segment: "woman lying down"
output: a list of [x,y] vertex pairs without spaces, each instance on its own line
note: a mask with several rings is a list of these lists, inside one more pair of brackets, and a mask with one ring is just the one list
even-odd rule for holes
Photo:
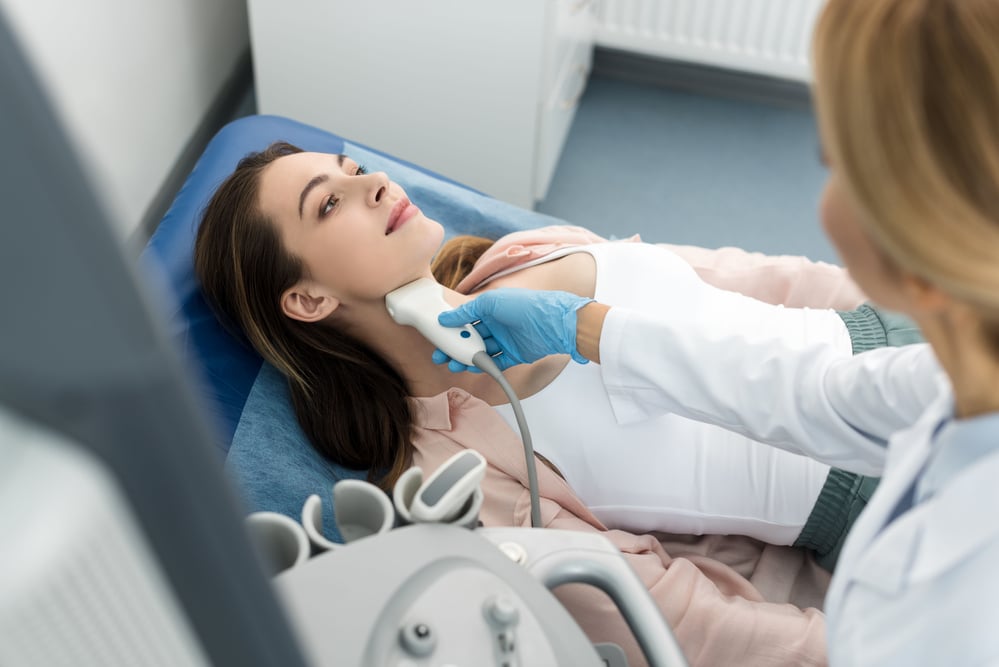
[[[347,156],[304,152],[281,142],[244,159],[211,199],[198,233],[194,263],[207,300],[224,322],[243,331],[259,353],[287,377],[296,415],[317,451],[341,465],[370,469],[385,490],[412,464],[429,473],[458,451],[473,447],[489,461],[481,519],[488,526],[530,526],[526,463],[505,395],[485,374],[454,373],[432,361],[433,346],[411,327],[396,325],[383,306],[385,293],[430,273],[432,260],[449,302],[458,306],[479,291],[501,286],[564,290],[630,308],[663,309],[672,277],[695,266],[704,279],[760,298],[732,294],[731,307],[755,311],[760,332],[780,331],[790,347],[829,346],[846,355],[899,337],[869,306],[841,314],[832,308],[855,308],[863,299],[839,268],[789,258],[769,259],[734,251],[714,251],[630,242],[607,242],[579,228],[557,227],[506,237],[497,244],[461,238],[441,249],[443,226],[423,215],[385,173],[368,173]],[[668,415],[639,421],[612,411],[596,365],[569,364],[569,357],[552,357],[504,372],[523,404],[539,456],[538,477],[543,523],[549,527],[602,533],[616,545],[644,582],[693,665],[825,665],[824,621],[818,606],[828,577],[805,555],[810,549],[832,564],[842,538],[875,483],[726,431]],[[573,584],[555,592],[594,642],[612,641],[624,647],[631,665],[644,664],[639,647],[607,596],[593,588]],[[746,536],[693,539],[661,534]]]

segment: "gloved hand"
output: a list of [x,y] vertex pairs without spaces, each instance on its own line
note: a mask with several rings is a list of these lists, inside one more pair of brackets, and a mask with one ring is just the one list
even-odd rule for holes
[[[444,326],[459,327],[469,323],[479,322],[474,325],[486,343],[487,350],[501,370],[523,363],[531,363],[549,355],[570,354],[577,363],[588,363],[587,359],[579,354],[576,348],[576,311],[594,300],[561,291],[540,291],[517,288],[501,288],[486,292],[470,302],[453,310],[441,313],[437,320]],[[438,349],[433,353],[433,361],[438,364],[447,363],[453,372],[479,370],[454,360]]]

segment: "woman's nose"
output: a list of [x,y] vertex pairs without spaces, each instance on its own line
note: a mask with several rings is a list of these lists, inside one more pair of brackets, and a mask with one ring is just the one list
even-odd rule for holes
[[369,175],[368,180],[368,193],[367,197],[369,206],[373,207],[379,205],[387,195],[389,186],[389,178],[385,172],[376,172]]

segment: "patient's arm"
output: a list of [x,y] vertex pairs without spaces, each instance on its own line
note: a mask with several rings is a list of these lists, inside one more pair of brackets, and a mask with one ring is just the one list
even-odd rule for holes
[[740,293],[774,305],[780,304],[795,308],[830,308],[838,310],[853,310],[867,299],[842,267],[822,262],[814,262],[804,257],[787,255],[774,256],[728,247],[713,250],[694,246],[659,244],[671,250],[690,264],[704,281],[719,288]]
[[[668,248],[689,263],[705,282],[719,288],[740,293],[774,305],[781,304],[791,307],[830,308],[840,310],[852,310],[867,299],[842,267],[793,255],[772,256],[731,247],[712,249],[686,245],[658,244]],[[500,239],[481,256],[469,276],[460,283],[456,290],[466,293],[495,275],[540,258],[567,246],[610,242],[582,227],[567,225],[554,225],[509,234]],[[637,235],[619,242],[642,242]]]

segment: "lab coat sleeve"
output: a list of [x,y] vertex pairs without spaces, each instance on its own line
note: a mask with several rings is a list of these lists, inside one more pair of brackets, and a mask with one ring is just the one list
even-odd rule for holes
[[[797,313],[711,288],[697,292],[699,306],[678,311],[674,318],[655,317],[623,309],[612,309],[605,320],[600,345],[602,375],[619,421],[630,421],[668,412],[719,425],[752,438],[860,474],[879,475],[883,469],[889,435],[913,423],[939,392],[938,365],[926,344],[875,350],[854,357],[820,336],[812,343],[806,326],[794,324]],[[788,337],[787,327],[801,326],[797,336]],[[801,318],[815,316],[802,308]],[[778,326],[766,325],[773,318]]]

